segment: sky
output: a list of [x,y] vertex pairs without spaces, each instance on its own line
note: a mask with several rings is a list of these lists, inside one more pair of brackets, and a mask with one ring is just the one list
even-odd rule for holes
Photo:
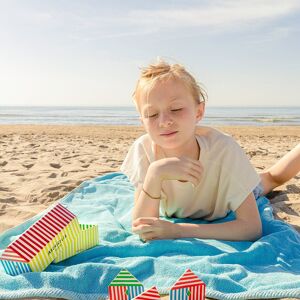
[[99,0],[71,1],[41,0],[0,0],[0,106],[133,106],[132,94],[142,66],[155,62],[158,57],[173,63],[183,64],[206,89],[208,96],[208,106],[300,106],[300,0],[166,0],[162,1],[118,0],[103,1]]

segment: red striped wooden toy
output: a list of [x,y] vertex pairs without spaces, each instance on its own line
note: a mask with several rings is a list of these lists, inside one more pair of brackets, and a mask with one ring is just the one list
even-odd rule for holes
[[161,298],[158,292],[156,287],[154,285],[153,287],[147,290],[141,294],[134,298],[134,300],[152,300],[161,299]]
[[170,300],[204,300],[205,298],[205,283],[198,278],[189,268],[185,272],[174,285],[171,289],[170,292]]
[[144,288],[142,284],[127,270],[123,268],[113,280],[110,284],[108,288],[109,298],[111,300],[130,300],[132,299],[143,292]]
[[6,248],[0,257],[0,261],[4,268],[5,272],[11,275],[16,275],[28,272],[41,272],[52,262],[58,262],[94,246],[99,243],[98,229],[98,225],[80,225],[75,215],[59,203],[53,207],[42,217],[31,226],[17,239]]

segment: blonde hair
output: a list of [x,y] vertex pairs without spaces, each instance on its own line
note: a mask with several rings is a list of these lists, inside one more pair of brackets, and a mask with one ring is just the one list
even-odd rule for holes
[[134,92],[132,96],[138,109],[139,98],[140,99],[141,92],[148,88],[148,94],[156,83],[166,80],[172,79],[181,81],[188,89],[191,93],[195,101],[199,103],[207,101],[207,93],[189,72],[182,65],[178,64],[170,64],[159,58],[155,64],[151,64],[147,67],[143,67]]

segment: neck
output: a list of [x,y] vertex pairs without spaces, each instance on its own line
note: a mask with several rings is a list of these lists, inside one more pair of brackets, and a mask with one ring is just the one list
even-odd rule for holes
[[174,149],[162,149],[163,152],[165,157],[175,157],[186,156],[193,159],[198,160],[199,158],[200,152],[200,148],[195,136],[193,136],[188,143],[184,144],[182,147]]

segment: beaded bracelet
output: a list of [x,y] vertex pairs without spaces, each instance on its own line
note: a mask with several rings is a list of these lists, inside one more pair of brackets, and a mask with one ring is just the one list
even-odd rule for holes
[[149,197],[153,199],[159,199],[162,197],[158,196],[160,197],[154,197],[149,194],[149,193],[144,190],[144,188],[142,188],[142,191]]

